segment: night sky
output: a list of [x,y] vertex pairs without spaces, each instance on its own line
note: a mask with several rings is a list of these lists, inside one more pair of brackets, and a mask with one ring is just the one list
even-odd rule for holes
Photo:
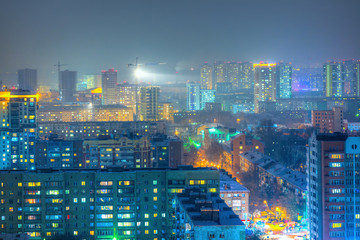
[[53,66],[58,60],[69,65],[63,69],[76,70],[81,74],[99,73],[104,69],[114,68],[119,70],[119,81],[130,79],[126,63],[134,62],[137,55],[141,62],[167,62],[167,65],[155,67],[157,82],[173,80],[176,70],[184,78],[197,78],[196,74],[186,75],[191,66],[197,69],[205,61],[212,62],[216,60],[237,61],[289,61],[295,64],[321,64],[329,59],[360,58],[360,0],[197,0],[116,0],[112,1],[108,0],[63,0],[59,1],[45,0],[0,0],[0,79],[6,83],[16,79],[16,70],[23,68],[38,68],[40,84],[46,83],[55,87],[57,75]]

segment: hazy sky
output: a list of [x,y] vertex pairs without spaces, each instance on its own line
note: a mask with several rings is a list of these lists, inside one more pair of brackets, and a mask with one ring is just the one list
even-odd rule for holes
[[360,58],[360,0],[180,0],[100,0],[94,1],[86,0],[63,0],[59,1],[47,0],[0,0],[0,78],[5,81],[12,81],[18,68],[36,68],[39,72],[39,82],[55,85],[56,76],[53,65],[58,61],[68,64],[65,68],[79,71],[79,75],[87,73],[100,73],[101,69],[115,68],[119,70],[119,80],[128,79],[126,65],[138,56],[141,62],[167,62],[167,65],[157,67],[156,71],[167,77],[159,80],[171,79],[177,70],[180,75],[191,67],[197,68],[205,61],[223,60],[254,61],[290,61],[296,64],[319,64],[331,58]]

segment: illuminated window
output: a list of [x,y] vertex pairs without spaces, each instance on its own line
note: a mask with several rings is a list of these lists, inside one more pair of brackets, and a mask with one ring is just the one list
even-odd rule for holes
[[149,226],[149,222],[145,222],[144,224],[145,226]]
[[145,233],[146,235],[149,234],[149,230],[145,230]]
[[194,180],[190,180],[189,183],[190,185],[194,185]]
[[153,192],[156,193],[158,192],[156,187],[155,189],[154,187]]
[[74,236],[77,236],[78,235],[78,231],[74,231]]
[[153,180],[153,185],[157,185],[157,180]]
[[9,207],[9,212],[13,212],[13,207]]
[[154,218],[155,218],[159,215],[157,213],[154,213]]
[[144,214],[144,218],[149,218],[149,214]]
[[81,184],[83,186],[85,186],[86,182],[85,184],[85,181],[82,181]]
[[332,223],[332,228],[342,228],[342,223]]
[[209,192],[216,192],[217,189],[215,188],[209,188]]
[[77,203],[77,201],[78,203],[77,198],[75,198],[73,199],[74,203]]
[[157,234],[158,231],[156,230],[154,230],[154,234]]
[[82,198],[81,201],[82,203],[86,203],[86,198]]
[[153,197],[153,201],[157,201],[157,197]]
[[22,182],[19,182],[18,185],[18,187],[22,187]]
[[90,235],[94,235],[94,231],[90,231]]

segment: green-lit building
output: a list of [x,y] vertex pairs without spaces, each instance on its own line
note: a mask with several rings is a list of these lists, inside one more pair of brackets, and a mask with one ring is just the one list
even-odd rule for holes
[[78,236],[82,239],[150,239],[154,240],[169,239],[175,239],[176,228],[175,213],[175,193],[181,193],[186,186],[199,186],[203,192],[219,193],[219,172],[215,170],[204,168],[195,169],[185,166],[177,169],[139,169],[133,170],[115,169],[78,171],[80,170],[56,170],[20,171],[0,171],[0,232],[13,233],[28,233],[31,239],[50,239],[57,235]]

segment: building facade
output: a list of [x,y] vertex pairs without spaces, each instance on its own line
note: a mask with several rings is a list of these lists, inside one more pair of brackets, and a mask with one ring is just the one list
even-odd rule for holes
[[117,104],[117,94],[116,90],[117,82],[117,70],[111,69],[107,70],[109,71],[102,71],[102,97],[102,102],[104,105],[108,105]]
[[88,239],[148,239],[175,240],[176,227],[174,206],[176,193],[181,193],[186,186],[198,186],[205,192],[219,193],[219,171],[206,169],[181,168],[168,170],[158,169],[127,170],[121,169],[80,171],[76,170],[57,170],[45,169],[37,172],[21,171],[3,171],[0,175],[0,190],[5,193],[1,195],[1,206],[5,211],[1,213],[0,224],[0,232],[15,233],[27,233],[31,239],[47,239],[54,236],[63,235],[73,236]]
[[338,107],[335,107],[331,110],[313,110],[312,113],[312,126],[318,129],[319,129],[320,133],[329,133],[340,132],[344,132],[344,128],[343,109]]
[[308,206],[310,237],[311,240],[324,240],[337,239],[341,240],[350,239],[356,239],[360,238],[360,229],[359,231],[360,217],[359,213],[360,207],[358,200],[360,197],[359,188],[360,178],[358,173],[360,169],[359,149],[360,141],[360,137],[348,137],[347,135],[339,134],[313,134],[309,141],[307,155],[308,173],[307,171],[308,191]]
[[291,64],[282,63],[278,63],[276,67],[276,99],[290,99],[292,95],[292,68]]
[[206,63],[204,64],[203,64],[200,70],[200,75],[201,89],[212,89],[214,88],[213,77],[213,70],[212,66]]
[[196,83],[187,83],[187,111],[191,111],[200,110],[200,102],[201,98],[200,93],[200,84]]
[[37,135],[36,120],[38,95],[32,95],[27,91],[22,91],[6,91],[0,92],[0,102],[1,106],[0,111],[0,119],[2,119],[0,127],[0,148],[1,158],[0,169],[30,169],[35,167],[35,142]]
[[160,87],[156,86],[145,86],[140,88],[140,92],[139,111],[139,119],[137,120],[144,121],[158,121],[159,119],[159,103],[160,91]]
[[59,93],[59,97],[61,102],[74,102],[75,100],[74,96],[76,92],[77,74],[77,72],[76,71],[72,71],[66,70],[64,71],[60,71]]
[[259,102],[274,102],[276,99],[276,64],[272,64],[261,63],[257,64],[254,64],[254,100],[254,107],[255,113],[259,113],[260,111]]
[[37,92],[37,70],[35,69],[20,69],[22,70],[18,70],[18,79],[19,89],[25,90],[29,90],[33,94]]

